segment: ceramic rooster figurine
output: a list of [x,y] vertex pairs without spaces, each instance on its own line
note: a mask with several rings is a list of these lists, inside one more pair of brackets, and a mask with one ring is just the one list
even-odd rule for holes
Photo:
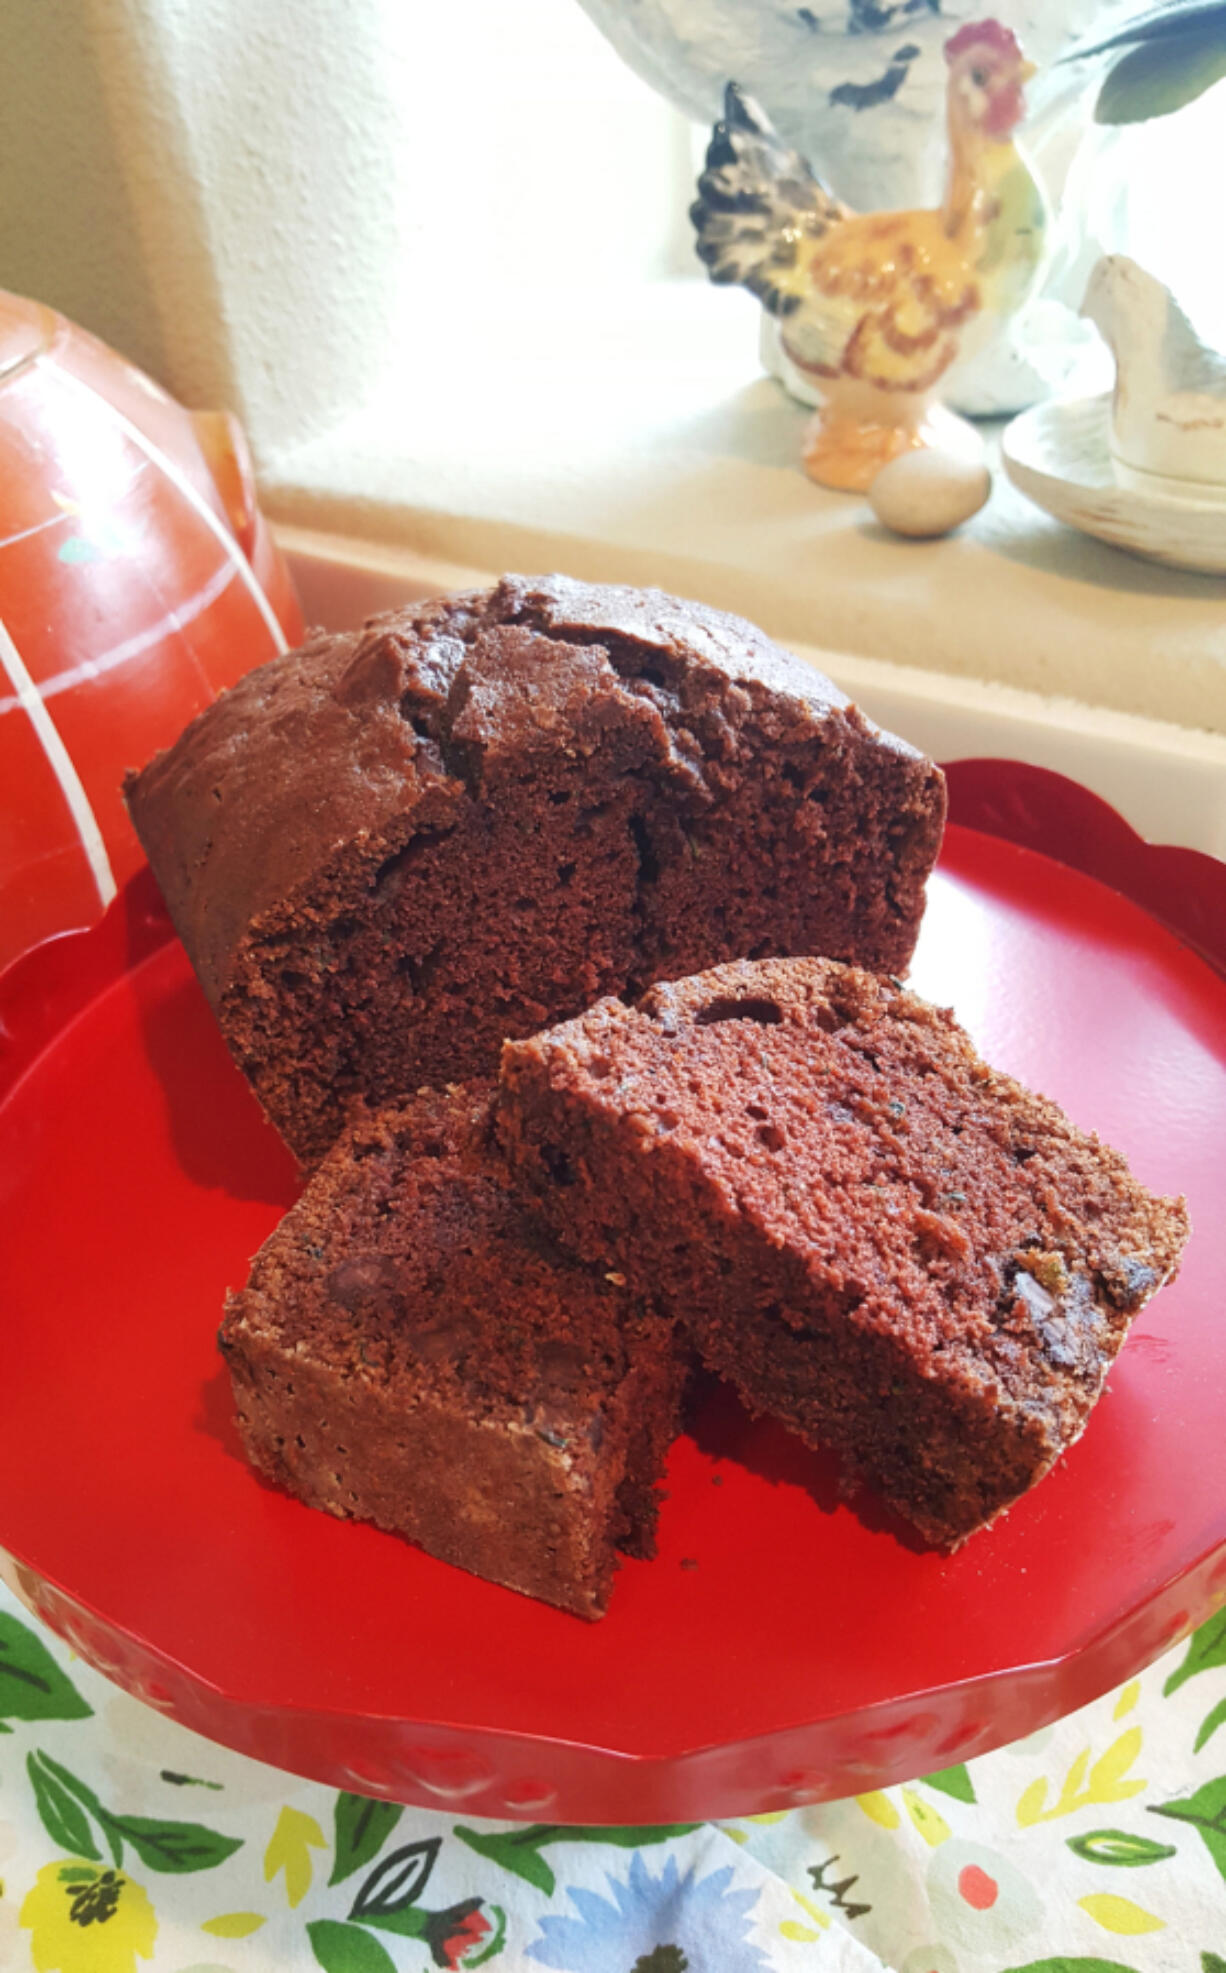
[[762,111],[732,83],[727,87],[724,119],[715,126],[691,215],[711,280],[746,286],[778,320],[786,356],[821,390],[821,406],[806,434],[805,463],[811,478],[835,488],[865,490],[889,459],[932,440],[929,422],[938,383],[960,352],[1020,305],[1034,285],[1041,261],[1046,215],[1042,194],[1013,139],[1024,112],[1023,86],[1033,73],[1011,30],[992,19],[965,25],[947,42],[948,171],[944,200],[938,209],[856,215],[825,190],[799,154],[785,146]]

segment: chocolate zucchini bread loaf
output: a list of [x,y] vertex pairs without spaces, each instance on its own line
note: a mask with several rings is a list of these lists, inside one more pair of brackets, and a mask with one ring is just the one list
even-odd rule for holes
[[830,682],[738,619],[657,593],[509,576],[491,590],[407,608],[346,636],[323,636],[253,672],[196,718],[176,744],[127,781],[129,809],[184,944],[233,1053],[271,1118],[303,1161],[315,1161],[338,1134],[353,1096],[383,1103],[419,1086],[494,1070],[503,1038],[525,1035],[598,999],[742,955],[816,951],[896,973],[909,962],[944,821],[944,780],[931,762],[871,725]]
[[590,1619],[603,1614],[619,1549],[638,1557],[653,1554],[657,1483],[676,1429],[685,1361],[671,1324],[619,1287],[577,1267],[524,1221],[497,1161],[488,1156],[489,1089],[475,1085],[439,1096],[429,1092],[363,1122],[332,1150],[300,1200],[257,1254],[246,1289],[230,1297],[220,1339],[231,1373],[243,1446],[256,1467],[309,1504],[400,1532],[447,1562]]
[[1076,1129],[1053,1104],[985,1065],[952,1017],[892,983],[838,964],[800,959],[729,965],[649,992],[637,1008],[608,998],[580,1018],[504,1050],[498,1132],[515,1168],[560,1236],[589,1260],[616,1269],[685,1321],[706,1364],[735,1384],[749,1405],[839,1453],[932,1541],[954,1546],[1034,1484],[1081,1432],[1136,1310],[1175,1272],[1188,1229],[1184,1202],[1151,1197],[1133,1180],[1121,1155]]

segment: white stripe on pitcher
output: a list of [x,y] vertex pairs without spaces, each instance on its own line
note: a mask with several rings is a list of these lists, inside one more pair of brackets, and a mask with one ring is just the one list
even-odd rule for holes
[[103,907],[116,895],[117,886],[99,825],[74,763],[5,625],[0,619],[0,664],[9,675],[17,698],[28,715],[70,811]]

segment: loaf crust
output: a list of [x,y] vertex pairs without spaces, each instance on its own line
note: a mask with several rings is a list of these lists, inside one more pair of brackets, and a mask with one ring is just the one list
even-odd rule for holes
[[414,1088],[494,1070],[503,1038],[527,1034],[596,1000],[747,954],[820,952],[898,973],[909,963],[945,818],[944,778],[928,759],[869,723],[829,681],[738,619],[654,592],[509,576],[489,591],[417,604],[343,636],[323,636],[247,675],[125,786],[131,815],[191,961],[231,1048],[270,1117],[305,1164],[315,1162],[340,1131],[353,1098],[385,1103]]

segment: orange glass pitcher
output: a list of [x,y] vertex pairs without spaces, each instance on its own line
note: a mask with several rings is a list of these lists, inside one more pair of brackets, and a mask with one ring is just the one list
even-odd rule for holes
[[0,968],[43,939],[92,924],[143,859],[119,792],[123,774],[175,739],[192,716],[247,671],[300,639],[303,624],[286,567],[259,508],[242,428],[227,413],[190,413],[132,364],[46,306],[0,292]]

